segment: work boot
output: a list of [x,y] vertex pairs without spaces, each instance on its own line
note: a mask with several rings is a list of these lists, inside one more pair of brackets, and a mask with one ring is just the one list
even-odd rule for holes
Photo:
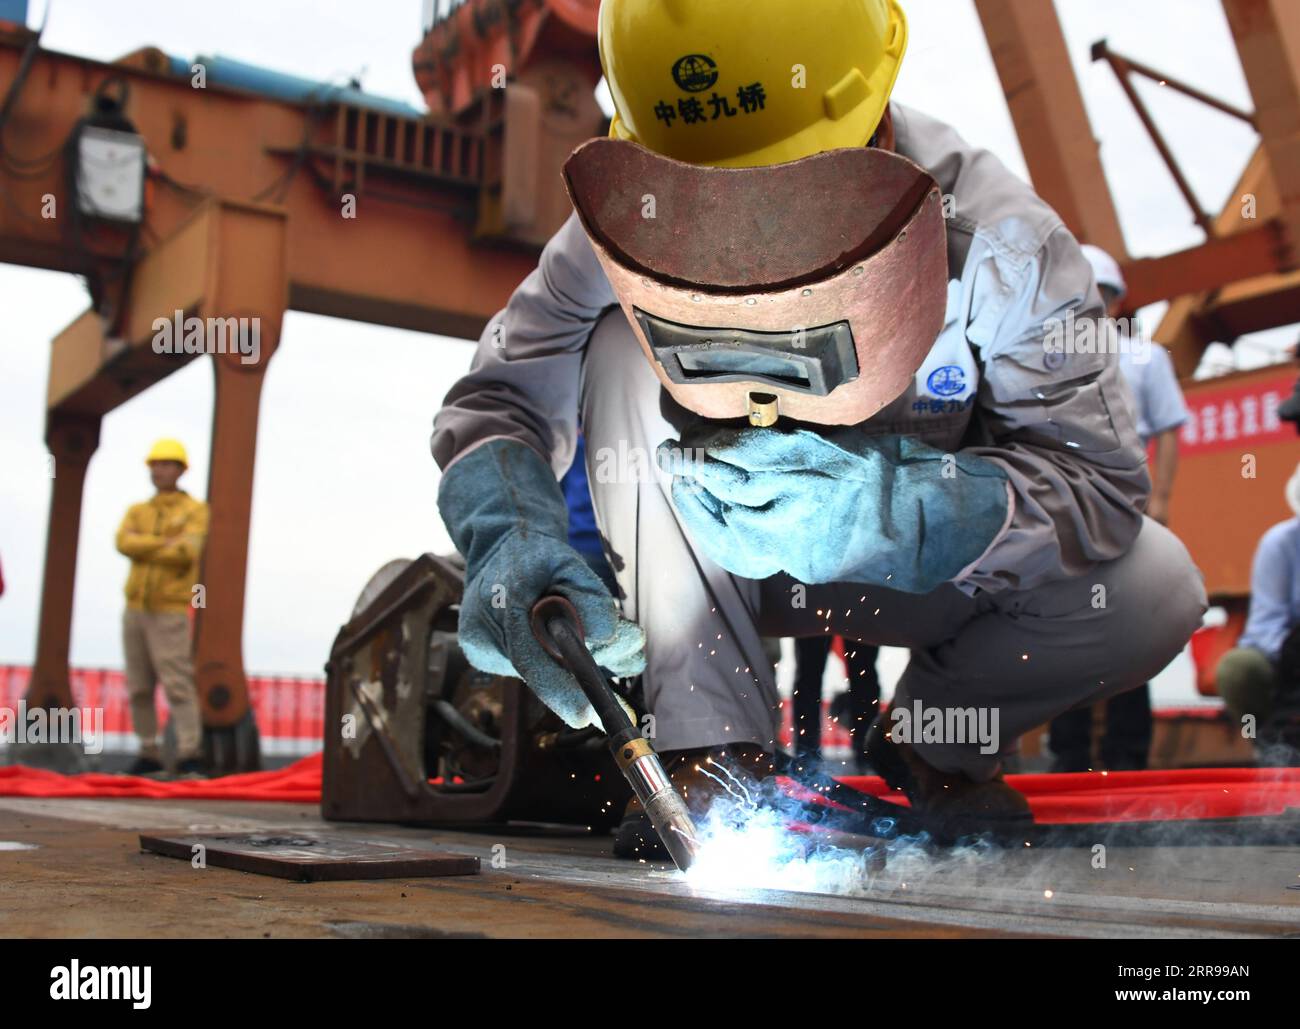
[[1051,774],[1064,774],[1088,772],[1094,770],[1093,763],[1089,752],[1065,751],[1055,755],[1050,768]]
[[923,816],[939,842],[953,842],[963,836],[991,831],[1001,833],[1032,824],[1032,814],[1024,796],[1004,782],[1001,773],[988,782],[976,782],[959,773],[943,772],[927,764],[911,744],[893,740],[890,733],[894,723],[885,709],[872,725],[866,743],[869,758],[886,784],[905,793],[914,809]]
[[[660,759],[669,777],[685,801],[692,817],[701,817],[714,798],[726,791],[700,769],[709,769],[709,759],[724,766],[730,772],[745,781],[760,780],[776,773],[773,757],[754,744],[735,744],[711,748],[699,748],[660,754]],[[634,796],[628,803],[622,820],[615,834],[613,853],[619,858],[651,861],[672,860],[638,799]],[[725,780],[726,776],[711,768],[714,775]]]
[[163,763],[154,758],[146,756],[140,756],[130,765],[124,774],[143,777],[156,775],[164,771]]
[[189,780],[204,779],[208,777],[206,769],[202,761],[196,757],[192,757],[179,762],[176,768],[175,778],[179,780]]

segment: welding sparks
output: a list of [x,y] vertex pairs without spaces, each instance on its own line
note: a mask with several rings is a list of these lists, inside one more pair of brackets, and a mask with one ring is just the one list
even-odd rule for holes
[[709,763],[714,765],[736,785],[744,794],[744,799],[746,803],[756,806],[753,796],[741,780],[734,775],[724,766],[710,757],[708,759]]
[[[684,875],[688,884],[705,892],[731,895],[764,889],[861,897],[908,888],[905,882],[927,877],[940,866],[929,850],[929,837],[905,837],[886,841],[823,832],[805,824],[808,816],[801,803],[784,792],[772,780],[757,782],[711,758],[695,768],[722,788],[703,817],[696,820],[693,863]],[[976,847],[947,852],[944,862],[982,857],[986,848]]]
[[775,808],[743,805],[730,795],[714,805],[697,827],[698,841],[694,862],[685,877],[693,886],[730,893],[769,889],[820,893],[851,894],[865,891],[864,881],[870,873],[869,856],[854,851],[833,848],[811,849],[807,838],[791,832],[787,821]]

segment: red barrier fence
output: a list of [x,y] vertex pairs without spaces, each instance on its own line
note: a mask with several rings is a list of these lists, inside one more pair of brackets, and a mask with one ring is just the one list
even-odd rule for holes
[[[250,697],[264,753],[270,754],[308,754],[320,749],[323,732],[325,685],[324,679],[280,676],[256,676],[248,678]],[[71,672],[71,686],[76,706],[103,709],[103,728],[108,749],[123,749],[133,735],[124,672],[112,669],[73,668]],[[30,666],[0,665],[0,707],[15,709],[26,694],[31,672]],[[160,724],[165,724],[168,708],[164,692],[161,688],[155,690],[155,704]]]

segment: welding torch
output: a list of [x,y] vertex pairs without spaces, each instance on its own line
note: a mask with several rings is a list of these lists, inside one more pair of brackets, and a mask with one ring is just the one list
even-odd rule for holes
[[678,868],[685,872],[693,862],[696,840],[695,827],[682,798],[674,788],[650,742],[636,728],[585,644],[585,635],[577,610],[565,597],[550,594],[537,601],[530,613],[530,625],[535,636],[547,654],[574,676],[592,706],[607,737],[609,750],[644,809],[650,821]]

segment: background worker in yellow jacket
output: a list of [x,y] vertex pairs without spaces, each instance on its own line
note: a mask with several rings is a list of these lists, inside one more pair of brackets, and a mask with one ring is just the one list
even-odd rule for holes
[[140,754],[129,773],[146,774],[162,770],[153,692],[159,680],[166,692],[176,737],[177,774],[201,775],[201,725],[190,650],[189,611],[209,521],[208,506],[177,487],[178,480],[188,467],[187,454],[181,442],[164,438],[155,443],[146,459],[156,494],[150,500],[130,506],[116,536],[117,549],[132,561],[126,588],[127,606],[123,622],[123,642],[133,725],[140,742]]

